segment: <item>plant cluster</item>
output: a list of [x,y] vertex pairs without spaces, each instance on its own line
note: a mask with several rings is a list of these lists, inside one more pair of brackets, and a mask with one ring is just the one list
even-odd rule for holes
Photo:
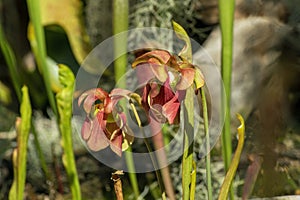
[[109,146],[117,155],[121,156],[121,150],[126,150],[133,141],[134,134],[130,128],[126,123],[126,117],[123,110],[118,103],[121,99],[126,99],[128,103],[136,102],[145,112],[149,121],[155,121],[159,123],[164,123],[166,122],[170,124],[179,123],[180,105],[186,96],[186,90],[192,86],[196,92],[204,85],[204,78],[199,68],[190,63],[185,55],[188,47],[186,45],[179,55],[173,55],[165,50],[154,50],[146,53],[138,57],[132,64],[132,68],[139,68],[142,73],[137,73],[138,79],[143,79],[143,76],[147,77],[148,81],[142,89],[141,95],[128,90],[117,88],[112,90],[109,94],[101,88],[92,89],[83,93],[78,100],[79,107],[82,103],[87,116],[82,128],[82,138],[86,141],[89,148],[94,151],[100,150]]
[[[96,152],[109,147],[119,157],[125,154],[128,167],[134,172],[134,164],[128,153],[134,141],[135,135],[128,123],[128,117],[125,111],[128,105],[142,133],[143,129],[140,114],[137,110],[142,110],[146,115],[147,123],[152,125],[152,131],[156,133],[156,125],[168,124],[183,125],[182,131],[183,139],[182,166],[182,199],[195,199],[196,177],[196,164],[194,160],[193,138],[195,121],[194,116],[194,95],[199,95],[204,125],[204,130],[206,138],[206,173],[208,198],[212,200],[212,189],[209,151],[211,150],[209,138],[208,113],[204,88],[205,84],[204,77],[200,69],[192,63],[192,49],[189,37],[183,28],[173,21],[173,28],[177,37],[185,43],[179,54],[174,54],[162,49],[147,50],[136,58],[132,64],[132,68],[136,70],[138,82],[143,83],[140,93],[120,88],[116,88],[109,92],[101,88],[94,88],[82,93],[78,100],[78,105],[83,107],[85,114],[85,119],[82,125],[81,135],[90,150]],[[64,12],[62,7],[70,2],[64,0],[62,4],[48,1],[42,2],[35,0],[27,0],[30,22],[28,26],[28,38],[41,76],[45,84],[45,89],[49,103],[56,117],[61,137],[61,145],[63,149],[62,161],[66,171],[73,199],[81,199],[81,191],[75,161],[72,143],[72,129],[71,125],[75,78],[73,72],[66,66],[59,63],[57,76],[59,84],[56,89],[51,88],[52,83],[46,49],[45,36],[43,26],[51,24],[53,20],[62,25],[71,39],[70,40],[76,58],[80,63],[88,52],[87,40],[79,41],[75,38],[86,35],[77,17],[73,25],[58,16]],[[13,152],[14,181],[9,194],[9,199],[23,199],[26,173],[26,151],[29,132],[35,132],[31,116],[32,110],[27,87],[22,87],[16,68],[17,63],[14,53],[5,38],[1,27],[0,32],[0,45],[7,63],[14,87],[21,106],[21,118],[16,121],[17,135],[17,146]],[[166,158],[164,154],[159,155],[155,158],[150,154],[151,160],[155,170],[161,191],[161,199],[176,199],[167,167],[162,167]],[[219,199],[226,199],[238,165],[244,139],[244,123],[242,117],[238,115],[241,125],[238,129],[239,141],[237,149],[230,166],[227,157],[228,172],[220,192]],[[114,35],[128,29],[128,1],[116,0],[113,2],[114,14]],[[126,71],[127,58],[126,55],[115,60],[115,70],[115,79],[118,80]],[[122,186],[120,176],[124,174],[120,169],[111,175],[115,185],[117,199],[123,199]],[[119,38],[114,40],[114,52],[122,52],[126,47],[127,39]],[[135,173],[129,174],[136,199],[139,194]],[[162,132],[153,136],[155,150],[162,147]],[[50,176],[41,153],[38,152],[46,176]],[[59,10],[58,15],[48,15],[47,7]],[[152,153],[151,146],[144,134],[144,141],[148,151]],[[77,15],[79,5],[73,5],[71,14]],[[72,26],[77,27],[80,31],[73,34],[71,30]],[[230,154],[231,149],[225,149],[226,157]],[[230,146],[228,139],[224,146]],[[224,75],[230,75],[230,69]],[[37,151],[40,151],[37,140]],[[45,12],[40,12],[42,6]],[[232,48],[229,43],[228,50]],[[229,66],[230,61],[226,61]]]

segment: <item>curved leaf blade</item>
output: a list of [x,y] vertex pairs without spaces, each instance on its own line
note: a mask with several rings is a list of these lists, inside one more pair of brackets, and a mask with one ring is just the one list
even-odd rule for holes
[[234,155],[231,163],[224,180],[220,191],[218,199],[221,200],[227,199],[228,194],[237,169],[239,162],[240,158],[244,143],[245,125],[243,117],[239,114],[237,114],[237,117],[241,124],[240,125],[237,129],[238,131],[238,143],[237,148]]
[[173,27],[174,30],[178,38],[184,41],[185,43],[185,45],[178,55],[185,60],[192,62],[192,49],[190,39],[188,35],[185,30],[184,30],[182,26],[181,26],[177,23],[174,21],[172,21]]

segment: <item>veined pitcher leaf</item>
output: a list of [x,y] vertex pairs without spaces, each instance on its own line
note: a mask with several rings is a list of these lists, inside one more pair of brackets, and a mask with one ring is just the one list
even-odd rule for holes
[[60,83],[63,87],[56,95],[59,123],[59,129],[61,133],[61,142],[64,153],[63,156],[63,163],[67,173],[71,189],[73,199],[81,200],[81,194],[79,182],[75,162],[75,158],[73,153],[72,134],[71,120],[72,114],[72,107],[74,87],[74,82],[75,78],[71,70],[67,66],[60,64],[59,67],[59,79]]

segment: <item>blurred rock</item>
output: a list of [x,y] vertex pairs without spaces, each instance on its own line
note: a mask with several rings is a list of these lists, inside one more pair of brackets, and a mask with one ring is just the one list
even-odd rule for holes
[[85,18],[87,30],[89,36],[91,41],[92,46],[94,47],[101,43],[104,40],[111,36],[112,36],[112,1],[100,0],[86,0],[85,13]]
[[[300,36],[299,27],[286,24],[280,21],[281,17],[277,15],[271,16],[249,16],[236,19],[234,25],[234,40],[232,74],[232,114],[240,112],[246,119],[258,103],[260,92],[264,87],[268,85],[269,81],[273,75],[279,72],[284,72],[279,69],[284,69],[293,71],[293,73],[285,73],[282,79],[290,80],[284,88],[288,91],[293,84],[297,84],[297,78],[291,75],[300,74],[299,58]],[[221,55],[221,36],[220,29],[216,28],[210,35],[204,44],[204,48],[195,53],[194,58],[204,67],[213,67],[207,66],[212,64],[206,53],[208,53],[217,66],[220,67]],[[212,73],[208,78],[216,78]],[[217,93],[220,91],[208,91],[211,93]],[[296,80],[294,82],[290,79]],[[269,8],[268,5],[265,9]]]
[[[57,123],[55,117],[50,117],[50,119],[45,117],[40,113],[35,113],[34,118],[34,122],[37,134],[38,140],[40,144],[41,150],[45,159],[47,166],[48,164],[49,170],[53,166],[55,161],[60,160],[63,152],[61,146],[61,137],[59,132]],[[28,177],[28,181],[35,187],[39,189],[45,188],[46,181],[40,163],[39,156],[37,152],[33,135],[31,134],[29,138],[28,145],[28,165],[27,169]],[[72,134],[73,142],[73,148],[75,155],[80,155],[86,153],[86,150],[79,136],[78,130],[80,130],[80,125],[75,118],[72,124],[73,126],[73,136]]]

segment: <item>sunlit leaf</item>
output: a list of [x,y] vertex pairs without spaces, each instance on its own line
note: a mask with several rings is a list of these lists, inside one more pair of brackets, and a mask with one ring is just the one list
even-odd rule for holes
[[81,64],[88,54],[90,52],[91,48],[89,43],[89,39],[85,29],[83,21],[82,12],[83,8],[82,1],[78,0],[40,0],[41,18],[43,26],[52,25],[58,25],[62,27],[65,31],[69,39],[72,50],[79,64]]

